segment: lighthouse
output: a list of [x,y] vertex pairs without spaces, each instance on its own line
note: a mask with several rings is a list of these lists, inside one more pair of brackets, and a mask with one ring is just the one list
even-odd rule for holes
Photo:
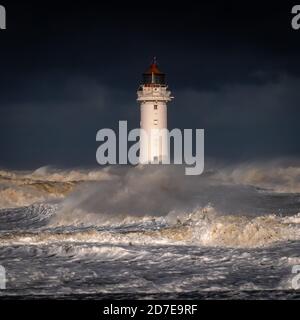
[[158,69],[156,58],[154,58],[150,66],[143,74],[143,80],[137,92],[137,100],[140,104],[141,115],[140,122],[141,133],[140,138],[140,155],[139,160],[141,164],[147,164],[151,163],[155,164],[162,163],[164,159],[168,159],[168,148],[166,148],[167,142],[167,103],[173,99],[166,83],[165,78],[166,78],[165,74]]

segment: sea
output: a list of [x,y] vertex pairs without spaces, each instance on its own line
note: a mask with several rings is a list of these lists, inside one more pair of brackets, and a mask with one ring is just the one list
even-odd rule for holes
[[47,166],[29,171],[0,169],[0,266],[0,299],[216,299],[300,299],[300,165],[292,161],[266,161],[254,163],[244,163],[232,166],[212,164],[200,176],[187,176],[183,167],[155,165],[130,167],[126,166],[113,166],[101,168],[58,168]]

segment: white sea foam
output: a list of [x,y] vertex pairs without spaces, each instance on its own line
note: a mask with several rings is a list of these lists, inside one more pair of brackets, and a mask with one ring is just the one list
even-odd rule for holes
[[[273,215],[267,215],[256,217],[239,216],[221,215],[212,208],[208,207],[209,208],[199,209],[189,214],[177,214],[171,213],[165,217],[133,217],[129,223],[127,218],[118,222],[119,229],[104,230],[93,228],[71,228],[69,232],[50,231],[36,232],[26,232],[2,235],[0,244],[1,246],[14,245],[34,245],[54,243],[93,243],[130,244],[152,245],[159,244],[173,244],[207,246],[236,247],[259,247],[268,246],[278,242],[294,240],[300,240],[300,224],[297,219],[299,215],[288,217],[281,217]],[[156,222],[155,227],[150,228],[146,228],[149,221]],[[113,223],[107,217],[106,225],[114,226]],[[128,228],[132,223],[134,228]]]
[[[251,247],[268,245],[280,241],[299,239],[299,214],[295,212],[283,217],[274,212],[273,199],[268,199],[265,208],[261,209],[261,204],[265,199],[266,195],[252,186],[271,187],[276,191],[285,189],[296,190],[300,171],[299,167],[290,167],[267,171],[263,167],[248,165],[232,171],[228,168],[207,172],[199,177],[186,177],[182,167],[174,166],[139,166],[135,168],[115,169],[107,168],[96,171],[54,171],[50,168],[42,168],[32,173],[21,173],[5,171],[0,172],[0,203],[2,207],[22,206],[37,202],[46,202],[53,199],[63,199],[48,224],[50,228],[70,226],[77,227],[105,227],[136,225],[141,227],[140,231],[121,233],[101,232],[96,230],[63,234],[44,233],[40,234],[16,235],[12,238],[3,239],[2,243],[37,243],[75,241],[126,243],[133,242],[148,243],[164,243],[179,242],[213,246]],[[148,230],[146,226],[154,222],[159,230]],[[298,201],[296,193],[290,201]],[[280,208],[280,213],[284,215],[286,208]]]
[[[74,195],[74,203],[79,204],[86,201],[89,193],[94,197],[105,197],[107,206],[121,203],[126,208],[125,202],[128,201],[127,208],[133,212],[129,214],[155,209],[159,212],[170,207],[170,201],[181,208],[186,206],[186,203],[192,204],[192,197],[205,191],[204,197],[209,198],[215,190],[210,190],[210,186],[224,187],[237,186],[240,190],[244,186],[253,186],[266,189],[273,192],[282,193],[300,193],[300,164],[293,162],[284,163],[278,162],[243,164],[233,167],[219,167],[219,169],[207,170],[203,175],[195,177],[185,177],[181,166],[160,166],[125,168],[125,169],[110,167],[91,170],[85,169],[62,170],[48,166],[40,168],[32,172],[0,170],[0,208],[25,206],[37,202],[46,201],[55,197],[63,198],[79,184],[97,182],[99,194],[91,187],[86,187]],[[94,200],[89,202],[97,208],[89,208],[89,211],[98,211],[99,204]],[[241,201],[243,195],[240,191]]]

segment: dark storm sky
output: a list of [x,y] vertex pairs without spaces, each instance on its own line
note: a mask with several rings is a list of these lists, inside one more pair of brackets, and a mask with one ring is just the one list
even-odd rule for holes
[[169,108],[169,128],[205,128],[205,156],[231,162],[269,158],[296,157],[300,155],[299,135],[300,99],[300,31],[294,31],[291,27],[291,5],[285,1],[275,4],[233,2],[198,1],[198,6],[187,0],[178,4],[166,1],[122,2],[111,1],[105,4],[100,1],[71,2],[67,3],[40,1],[0,1],[7,9],[7,30],[0,32],[0,167],[17,168],[35,168],[45,165],[63,166],[96,165],[95,154],[98,145],[95,140],[96,132],[102,128],[116,128],[119,120],[128,120],[130,128],[139,127],[139,108],[136,102],[136,93],[141,77],[154,55],[158,57],[160,68],[167,73],[168,82],[175,98]]

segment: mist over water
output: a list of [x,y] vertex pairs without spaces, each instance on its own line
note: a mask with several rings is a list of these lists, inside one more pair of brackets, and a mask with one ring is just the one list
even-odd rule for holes
[[[265,163],[242,164],[234,167],[222,166],[207,167],[201,176],[186,176],[182,166],[166,166],[108,167],[94,170],[80,169],[65,170],[48,167],[44,167],[31,172],[0,170],[0,250],[1,262],[8,270],[8,290],[1,294],[51,295],[119,293],[150,293],[199,292],[263,290],[291,290],[291,266],[300,262],[300,164],[290,160]],[[129,280],[128,271],[132,276]]]

